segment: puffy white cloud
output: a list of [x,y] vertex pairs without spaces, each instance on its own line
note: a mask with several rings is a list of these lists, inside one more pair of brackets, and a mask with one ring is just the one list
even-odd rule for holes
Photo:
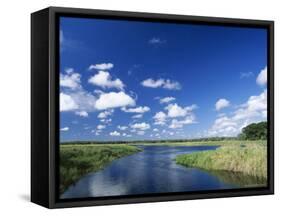
[[115,131],[114,132],[110,132],[110,136],[120,136],[121,134],[119,132]]
[[99,113],[97,117],[101,119],[106,118],[109,116],[111,116],[113,114],[114,110],[106,110],[104,111]]
[[228,115],[224,114],[219,116],[215,121],[212,126],[207,132],[207,136],[236,136],[241,132],[242,128],[251,123],[258,122],[266,119],[267,115],[267,92],[265,89],[260,95],[254,96],[249,97],[246,103],[239,106],[232,114]]
[[119,79],[112,80],[112,78],[109,72],[103,71],[99,71],[98,74],[96,74],[89,79],[88,82],[94,85],[104,88],[116,88],[122,90],[123,90],[124,86],[125,86],[121,80]]
[[261,71],[257,77],[256,81],[258,85],[263,86],[267,84],[267,67],[265,67],[265,68],[261,70]]
[[156,128],[153,129],[154,132],[158,132],[160,130]]
[[169,124],[169,128],[174,129],[178,128],[182,128],[185,125],[192,124],[196,123],[195,118],[195,116],[193,115],[190,115],[186,116],[183,120],[173,119],[172,120],[170,126]]
[[148,78],[150,79],[147,79],[143,81],[142,82],[141,84],[146,87],[155,88],[161,87],[164,83],[164,79],[159,79],[154,81],[152,78]]
[[132,118],[137,119],[138,118],[142,118],[143,116],[143,114],[135,114],[137,115],[133,115]]
[[[96,110],[95,106],[96,98],[95,96],[94,96],[90,93],[83,90],[81,90],[74,92],[70,92],[68,93],[69,95],[75,103],[77,105],[76,110],[78,111],[82,111],[91,112]],[[63,92],[62,94],[64,94]]]
[[69,130],[69,127],[64,127],[60,129],[60,131],[64,131],[64,132]]
[[170,79],[167,79],[164,84],[163,87],[163,88],[171,90],[177,90],[181,89],[181,86],[179,82],[168,80]]
[[67,74],[69,75],[75,72],[74,69],[75,68],[67,67],[69,68],[65,68],[66,75]]
[[261,115],[264,116],[264,113],[268,112],[267,111],[267,90],[264,90],[260,95],[256,96],[251,96],[246,103],[242,104],[235,112],[235,114],[233,117],[234,120],[238,120],[247,118],[252,117],[257,117]]
[[168,103],[175,100],[175,98],[173,97],[163,97],[165,98],[160,98],[159,100],[160,104],[167,103]]
[[75,114],[82,117],[88,117],[88,113],[85,111],[76,111]]
[[69,95],[68,95],[64,93],[60,93],[60,111],[69,111],[78,109],[78,106],[74,99]]
[[60,111],[74,111],[75,114],[80,116],[83,117],[87,117],[89,112],[95,111],[96,109],[95,107],[96,97],[92,94],[83,89],[81,85],[81,76],[79,73],[75,72],[73,68],[66,68],[65,70],[65,74],[60,74],[60,86],[64,88],[60,94]]
[[217,118],[211,128],[208,132],[208,135],[211,136],[232,136],[237,135],[239,131],[238,130],[237,124],[233,119],[226,116],[222,117]]
[[107,124],[113,121],[111,120],[113,119],[100,119],[101,122]]
[[227,100],[223,98],[222,98],[218,100],[215,105],[216,110],[218,111],[229,106],[230,104],[231,103]]
[[140,123],[136,123],[132,125],[131,124],[131,128],[139,130],[145,130],[150,129],[150,125],[147,123],[144,122]]
[[104,93],[100,95],[100,96],[97,100],[95,106],[98,110],[102,110],[112,108],[122,107],[127,106],[135,106],[135,101],[133,98],[121,91],[122,92],[115,93],[117,92]]
[[144,80],[141,83],[141,85],[145,87],[156,88],[162,87],[163,88],[171,90],[177,90],[181,89],[181,85],[178,82],[174,81],[169,80],[171,79],[166,79],[166,80],[161,78],[157,80],[155,80],[151,78]]
[[109,70],[113,68],[114,66],[114,64],[110,63],[102,63],[100,64],[90,65],[88,69],[90,70],[94,69],[99,70]]
[[146,106],[138,106],[140,107],[131,108],[127,108],[125,107],[121,108],[122,111],[130,113],[144,113],[150,111],[150,108]]
[[97,125],[97,129],[100,130],[102,130],[106,128],[106,126],[104,125]]
[[85,117],[86,117],[89,111],[94,111],[95,109],[95,103],[96,99],[95,96],[88,92],[83,89],[81,85],[81,80],[80,82],[81,75],[78,73],[74,72],[74,68],[66,68],[65,71],[66,74],[60,74],[60,85],[65,88],[60,94],[60,111],[75,111],[75,114]]
[[154,116],[153,119],[155,120],[154,124],[157,125],[164,125],[166,121],[166,118],[167,116],[164,112],[160,111],[161,112],[157,112]]
[[60,74],[60,86],[62,87],[66,87],[72,89],[72,90],[80,88],[82,86],[80,85],[81,81],[80,82],[81,75],[78,73],[74,73],[74,70],[71,68],[66,69],[66,71],[67,74]]
[[184,107],[180,107],[182,106],[177,105],[177,103],[173,104],[170,104],[164,109],[168,111],[168,112],[167,116],[173,118],[179,117],[183,117],[187,115],[189,113],[193,111],[193,110],[197,108],[197,105],[194,104],[190,106]]
[[129,127],[125,126],[122,126],[118,125],[117,128],[121,130],[125,130]]

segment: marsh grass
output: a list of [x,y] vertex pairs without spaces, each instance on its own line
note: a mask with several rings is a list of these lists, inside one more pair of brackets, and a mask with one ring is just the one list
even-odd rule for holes
[[140,151],[140,149],[134,146],[125,145],[121,144],[116,144],[112,145],[107,144],[103,145],[61,145],[60,148],[60,193],[63,193],[70,185],[74,183],[86,174],[90,172],[94,172],[102,169],[106,166],[111,162],[116,159],[136,153]]
[[228,184],[232,184],[237,185],[240,187],[247,187],[266,186],[267,182],[267,179],[263,177],[248,175],[241,172],[235,172],[216,170],[207,170],[208,173],[217,177],[224,182]]
[[223,171],[240,172],[246,175],[255,176],[259,178],[267,178],[267,148],[264,142],[254,142],[237,145],[237,144],[223,145],[216,150],[206,151],[180,155],[176,157],[176,163],[189,167],[194,167],[212,171],[212,170]]

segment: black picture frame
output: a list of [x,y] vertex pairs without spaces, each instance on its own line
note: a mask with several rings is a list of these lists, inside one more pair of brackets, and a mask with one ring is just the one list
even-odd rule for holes
[[[274,194],[274,21],[237,19],[193,16],[148,13],[130,12],[102,10],[50,7],[31,14],[31,20],[31,201],[48,208],[55,208],[118,204],[169,201],[227,197],[258,195]],[[268,144],[268,186],[263,188],[227,189],[228,190],[190,192],[140,195],[139,196],[133,195],[114,197],[68,199],[60,200],[58,194],[58,188],[59,176],[58,172],[59,156],[59,61],[59,31],[58,18],[61,16],[80,17],[127,20],[138,20],[150,22],[179,23],[191,23],[199,25],[212,25],[263,28],[267,29],[268,65],[268,92]]]

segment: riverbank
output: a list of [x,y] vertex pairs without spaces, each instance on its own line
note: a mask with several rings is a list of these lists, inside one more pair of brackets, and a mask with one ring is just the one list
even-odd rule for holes
[[[248,146],[255,145],[263,146],[266,145],[266,141],[264,140],[230,140],[212,141],[189,141],[179,142],[175,142],[172,140],[170,141],[164,142],[146,143],[140,144],[142,145],[147,146],[155,146],[159,145],[168,146],[237,146],[244,145]],[[139,144],[131,143],[129,144],[132,145],[141,145]]]
[[247,175],[254,176],[260,178],[267,178],[267,147],[265,141],[250,141],[250,143],[243,142],[239,145],[233,143],[230,145],[225,144],[220,146],[221,147],[214,151],[208,151],[200,152],[189,154],[180,155],[176,157],[176,163],[183,165],[187,167],[194,167],[204,169],[210,171],[224,171],[239,172]]
[[108,144],[100,145],[90,144],[84,145],[74,144],[72,145],[61,145],[60,148],[60,193],[63,193],[70,185],[74,183],[78,180],[84,175],[90,172],[94,172],[102,169],[114,160],[126,156],[142,151],[138,147],[122,144],[116,144],[112,145]]
[[61,146],[67,146],[71,145],[76,146],[80,145],[82,146],[95,145],[99,146],[110,145],[120,145],[120,144],[124,145],[139,146],[139,145],[144,146],[220,146],[241,145],[249,145],[254,144],[263,145],[267,142],[264,140],[248,140],[228,139],[222,139],[224,140],[220,140],[190,141],[166,140],[152,140],[146,141],[148,140],[140,141],[134,141],[130,142],[130,141],[114,143],[109,142],[99,143],[94,141],[92,142],[88,141],[84,143],[82,142],[70,142],[62,143]]

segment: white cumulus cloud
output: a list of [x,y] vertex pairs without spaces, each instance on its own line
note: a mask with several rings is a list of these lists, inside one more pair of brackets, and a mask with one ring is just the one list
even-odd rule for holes
[[194,104],[190,106],[183,107],[179,106],[176,102],[175,104],[169,104],[166,108],[165,106],[165,110],[167,110],[168,111],[167,116],[173,118],[179,117],[183,117],[187,115],[187,114],[191,112],[198,107]]
[[69,131],[69,127],[64,127],[59,130],[61,131]]
[[132,118],[137,119],[138,118],[142,118],[143,116],[143,114],[135,114],[137,115],[133,115]]
[[102,130],[106,128],[106,126],[104,125],[97,125],[97,129],[100,130]]
[[159,100],[160,104],[167,103],[168,103],[175,100],[175,98],[173,97],[163,97],[165,98],[160,98]]
[[79,73],[75,73],[73,69],[74,68],[69,68],[67,69],[66,70],[66,74],[60,74],[60,86],[63,87],[69,88],[75,90],[73,89],[77,89],[81,87],[80,83],[82,82],[80,81],[81,75]]
[[155,120],[154,124],[157,125],[165,125],[167,115],[163,112],[161,111],[159,112],[158,112],[154,115],[153,119]]
[[106,110],[104,111],[99,113],[97,117],[101,119],[107,118],[107,117],[112,115],[114,111],[115,110]]
[[147,79],[142,81],[141,84],[142,86],[152,88],[161,88],[159,87],[166,89],[173,90],[177,90],[181,89],[181,86],[179,82],[175,81],[171,81],[170,79],[166,79],[166,80],[161,78],[157,80],[151,79],[153,78],[149,78]]
[[90,70],[94,69],[99,70],[109,70],[113,68],[114,66],[114,64],[110,63],[103,63],[99,64],[94,64],[90,65],[88,69]]
[[178,128],[182,128],[185,125],[192,124],[196,123],[195,118],[195,116],[193,115],[189,115],[184,118],[185,119],[180,120],[176,119],[172,119],[171,124],[170,123],[169,128],[174,129]]
[[83,117],[87,117],[88,113],[95,110],[95,105],[96,97],[82,88],[81,84],[81,80],[80,82],[81,75],[75,72],[73,68],[66,68],[65,70],[65,74],[60,74],[60,86],[64,87],[62,92],[60,94],[60,111],[75,111],[75,114]]
[[179,82],[168,80],[170,79],[167,79],[164,84],[163,87],[165,89],[173,90],[177,90],[181,89],[181,86]]
[[113,121],[112,120],[111,118],[107,119],[100,119],[101,122],[107,124]]
[[105,93],[101,94],[99,98],[97,100],[95,105],[98,110],[102,110],[112,108],[122,107],[129,106],[135,106],[135,100],[131,97],[122,91],[117,93],[115,92]]
[[255,96],[251,96],[246,102],[242,104],[232,113],[228,115],[224,114],[225,115],[219,115],[217,119],[214,122],[212,126],[208,131],[208,136],[235,136],[239,134],[242,128],[251,123],[262,121],[266,120],[267,114],[267,90],[265,90],[259,95]]
[[215,105],[216,110],[218,111],[229,106],[230,104],[230,102],[226,99],[222,98],[218,100]]
[[104,88],[116,88],[122,90],[123,90],[124,86],[125,86],[121,80],[117,78],[118,79],[113,80],[109,72],[105,71],[98,71],[98,74],[96,74],[93,76],[89,78],[88,82],[94,85]]
[[119,125],[116,127],[120,130],[122,130],[122,131],[127,129],[129,127],[125,126],[121,126]]
[[82,117],[88,117],[88,113],[85,111],[76,111],[75,114]]
[[261,70],[261,71],[257,77],[256,81],[258,85],[263,86],[267,84],[267,67],[265,67],[265,68]]
[[[60,99],[61,111],[74,111],[72,110],[78,111],[82,111],[91,112],[96,110],[95,106],[96,98],[90,93],[83,90],[80,90],[78,91],[66,93],[60,93]],[[68,105],[67,108],[66,110],[66,105]]]
[[71,96],[64,93],[60,93],[60,111],[69,111],[78,109],[78,106],[74,100]]
[[131,124],[131,128],[139,130],[145,130],[150,129],[150,125],[147,123],[144,122],[140,123],[136,123],[132,125]]
[[152,80],[154,79],[151,78],[147,79],[143,81],[142,82],[141,84],[146,87],[155,88],[161,87],[164,83],[164,79]]
[[117,131],[113,131],[115,132],[110,132],[110,136],[120,136],[121,134]]
[[132,113],[144,113],[150,111],[150,108],[146,106],[138,106],[140,107],[130,108],[123,107],[121,110],[125,112]]

